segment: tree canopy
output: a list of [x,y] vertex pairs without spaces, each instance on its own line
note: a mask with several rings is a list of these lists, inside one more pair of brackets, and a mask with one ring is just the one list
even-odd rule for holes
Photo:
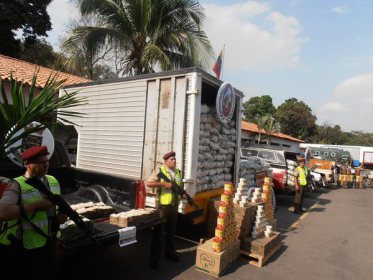
[[54,51],[52,46],[43,39],[40,40],[28,38],[21,43],[21,49],[20,47],[18,58],[22,60],[42,66],[52,68],[56,68],[56,61],[58,58],[58,54]]
[[257,123],[254,120],[259,117],[262,117],[268,115],[272,116],[275,114],[276,110],[275,106],[273,105],[272,98],[268,95],[262,95],[264,96],[259,96],[251,97],[247,102],[243,103],[243,110],[244,118],[249,121]]
[[140,0],[136,1],[124,0],[77,0],[82,16],[94,16],[101,25],[86,25],[75,28],[68,40],[68,44],[83,44],[95,55],[101,54],[106,45],[120,48],[122,55],[123,74],[134,75],[153,72],[158,68],[166,70],[200,65],[205,57],[211,54],[212,49],[206,34],[202,29],[202,25],[204,18],[204,13],[202,8],[196,0]]
[[295,98],[286,99],[285,102],[278,107],[276,113],[276,118],[279,123],[281,128],[281,132],[285,133],[297,138],[301,139],[306,140],[315,133],[316,129],[316,116],[312,112],[311,108],[302,101],[299,101]]
[[25,39],[35,39],[39,36],[46,36],[47,31],[51,30],[51,25],[50,18],[47,12],[47,7],[53,0],[37,0],[33,1],[19,0],[2,0],[0,3],[0,53],[14,57],[17,57],[21,48],[21,40],[16,38],[16,30],[22,30],[22,37]]
[[322,125],[317,125],[317,128],[314,135],[311,138],[312,142],[314,142],[322,144],[331,144],[336,145],[343,144],[346,142],[347,138],[345,134],[341,129],[342,128],[338,125],[333,125],[327,122],[326,122]]

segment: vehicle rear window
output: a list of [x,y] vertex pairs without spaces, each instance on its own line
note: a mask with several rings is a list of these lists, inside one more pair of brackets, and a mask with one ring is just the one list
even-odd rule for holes
[[258,151],[256,150],[249,149],[243,148],[241,150],[242,154],[242,158],[243,157],[258,156]]
[[263,151],[259,151],[258,156],[269,162],[276,162],[276,160],[274,152],[270,151],[266,151],[262,150]]

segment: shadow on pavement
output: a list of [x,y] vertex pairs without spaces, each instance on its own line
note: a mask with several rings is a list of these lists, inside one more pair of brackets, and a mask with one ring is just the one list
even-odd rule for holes
[[[297,214],[294,214],[293,211],[294,200],[294,196],[284,195],[277,195],[277,208],[275,214],[277,220],[277,224],[280,232],[287,232],[291,230],[291,226],[295,223],[302,217]],[[326,209],[322,207],[315,207],[315,205],[320,206],[326,205],[332,202],[328,199],[322,199],[311,193],[312,197],[307,197],[304,199],[303,206],[308,212],[322,212]]]
[[[250,265],[249,263],[251,259],[250,257],[241,255],[241,257],[229,267],[228,268],[223,274],[225,276],[232,274],[240,268],[240,267]],[[282,244],[279,250],[272,256],[267,261],[264,265],[263,267],[266,266],[271,263],[274,262],[287,250],[288,246]],[[255,269],[261,269],[253,265],[251,266]]]
[[[138,280],[142,279],[163,280],[172,279],[194,265],[196,252],[192,250],[188,252],[180,253],[181,260],[178,264],[161,257],[158,270],[153,270],[148,267],[150,244],[152,233],[150,229],[139,233],[137,237],[138,243],[121,248],[116,244],[111,245],[104,248],[99,252],[93,252],[88,250],[61,260],[59,279],[70,279],[78,271],[80,275],[84,275],[83,279],[134,279]],[[176,239],[175,241],[176,249],[183,249],[195,246],[196,245],[182,240]]]

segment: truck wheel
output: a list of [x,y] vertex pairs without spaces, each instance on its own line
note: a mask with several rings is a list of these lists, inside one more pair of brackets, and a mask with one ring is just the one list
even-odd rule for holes
[[78,192],[78,195],[87,199],[91,200],[95,202],[102,202],[106,204],[113,204],[112,200],[111,200],[107,191],[103,186],[99,185],[89,185],[91,186],[81,188]]

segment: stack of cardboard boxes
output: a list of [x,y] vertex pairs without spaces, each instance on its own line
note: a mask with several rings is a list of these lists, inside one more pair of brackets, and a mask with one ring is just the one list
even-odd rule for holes
[[250,204],[246,207],[242,207],[235,205],[234,209],[235,213],[235,217],[237,226],[238,233],[238,237],[241,243],[241,249],[245,250],[246,247],[250,245],[251,239],[251,234],[255,220],[255,216],[257,209],[258,206],[263,205],[262,203],[248,203]]
[[[271,182],[270,178],[265,177],[263,187],[263,193],[261,188],[256,188],[253,198],[249,203],[245,197],[249,197],[245,183],[245,179],[241,178],[235,194],[233,194],[233,187],[230,183],[225,185],[225,190],[220,200],[210,201],[208,225],[209,236],[214,237],[199,246],[197,250],[196,269],[218,277],[230,263],[237,259],[240,253],[250,256],[257,256],[258,262],[260,267],[273,254],[277,251],[280,245],[279,233],[271,231],[266,237],[263,235],[269,220],[271,222],[275,221],[272,203]],[[242,197],[246,200],[242,204]]]
[[224,186],[224,192],[221,196],[219,204],[217,222],[215,230],[215,236],[198,247],[196,259],[196,269],[218,277],[223,272],[226,267],[239,257],[240,253],[240,241],[237,239],[238,235],[233,202],[233,187],[232,183],[226,183]]

